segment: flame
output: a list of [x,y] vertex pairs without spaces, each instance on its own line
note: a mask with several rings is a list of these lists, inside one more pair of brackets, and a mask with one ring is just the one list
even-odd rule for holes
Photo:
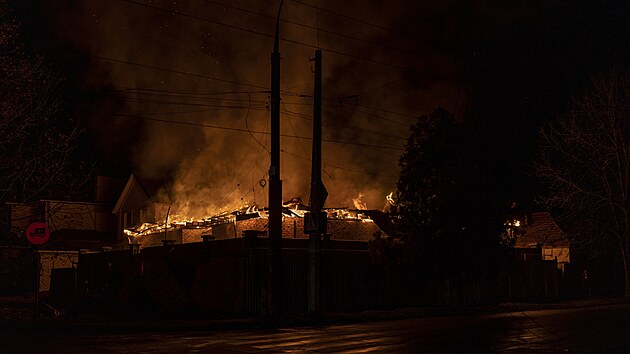
[[356,209],[361,210],[367,210],[367,204],[363,201],[363,197],[364,195],[360,192],[359,192],[357,197],[352,199],[353,201],[353,203]]
[[[268,209],[257,205],[250,205],[246,201],[243,205],[230,212],[225,211],[226,207],[220,212],[216,214],[198,218],[187,216],[185,212],[189,211],[188,204],[180,204],[184,206],[183,211],[178,209],[179,205],[170,205],[170,211],[167,224],[166,219],[166,212],[164,212],[155,219],[164,221],[153,223],[144,223],[138,226],[126,228],[124,232],[128,237],[130,244],[137,243],[140,237],[149,234],[158,234],[173,229],[210,228],[216,225],[230,223],[236,223],[239,215],[248,215],[259,218],[268,218]],[[344,220],[355,220],[368,223],[375,222],[362,210],[367,210],[367,206],[362,200],[363,194],[359,193],[357,198],[353,200],[356,209],[340,208],[330,208],[325,210],[329,219]],[[296,218],[304,218],[305,213],[309,211],[308,207],[297,197],[283,203],[283,217]],[[163,204],[160,208],[166,208]]]
[[389,205],[393,205],[395,204],[394,197],[394,193],[392,190],[386,197],[387,202]]

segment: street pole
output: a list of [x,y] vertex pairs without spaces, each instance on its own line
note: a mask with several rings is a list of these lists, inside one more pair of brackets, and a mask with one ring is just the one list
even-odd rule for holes
[[267,314],[272,324],[277,324],[280,320],[282,309],[282,194],[282,182],[280,178],[280,64],[279,41],[279,21],[283,0],[282,0],[279,7],[278,11],[274,41],[274,50],[271,56],[271,105],[270,109],[271,119],[271,162],[269,172],[269,204],[268,237],[269,280],[267,294],[268,305]]
[[36,322],[39,318],[39,296],[41,277],[40,272],[41,274],[41,257],[39,249],[37,247],[36,252],[36,282],[35,303],[35,320]]
[[320,219],[321,212],[324,202],[323,198],[324,189],[321,178],[322,144],[322,50],[315,50],[314,67],[314,97],[313,120],[312,157],[310,208],[311,216],[316,219],[316,231],[309,234],[309,285],[308,310],[311,314],[318,315],[321,311],[321,240],[323,231],[320,227],[322,223]]

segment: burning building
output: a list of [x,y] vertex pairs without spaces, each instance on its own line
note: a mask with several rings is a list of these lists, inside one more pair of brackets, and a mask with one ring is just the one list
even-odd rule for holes
[[[126,237],[131,245],[136,245],[140,248],[159,246],[165,243],[190,243],[233,238],[267,236],[268,209],[264,207],[246,205],[235,210],[222,212],[202,218],[192,218],[178,214],[177,206],[157,196],[158,189],[156,182],[143,180],[132,174],[113,211],[118,221],[118,234],[121,239]],[[389,233],[390,227],[386,214],[378,210],[365,210],[354,208],[327,208],[327,238],[338,240],[367,241],[377,233]],[[298,197],[283,203],[282,238],[308,238],[304,231],[305,213],[309,210]]]

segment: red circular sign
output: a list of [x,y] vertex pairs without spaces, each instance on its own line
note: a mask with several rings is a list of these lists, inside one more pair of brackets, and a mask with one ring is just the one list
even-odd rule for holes
[[26,232],[26,237],[29,242],[34,245],[40,245],[44,244],[49,241],[50,237],[50,230],[46,224],[41,222],[34,222],[27,227]]

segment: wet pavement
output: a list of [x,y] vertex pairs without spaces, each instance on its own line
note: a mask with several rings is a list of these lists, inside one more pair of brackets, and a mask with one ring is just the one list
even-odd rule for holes
[[569,352],[574,353],[630,353],[630,302],[578,308],[561,308],[429,317],[348,324],[337,324],[309,327],[287,327],[272,330],[252,327],[245,329],[227,330],[204,328],[204,325],[181,328],[176,326],[139,330],[133,330],[129,327],[116,328],[115,324],[96,331],[82,331],[77,328],[58,331],[40,330],[29,330],[4,331],[0,335],[0,352],[5,353],[284,353],[300,352],[323,353],[337,352],[350,353],[426,353],[486,353],[490,352],[541,353]]

